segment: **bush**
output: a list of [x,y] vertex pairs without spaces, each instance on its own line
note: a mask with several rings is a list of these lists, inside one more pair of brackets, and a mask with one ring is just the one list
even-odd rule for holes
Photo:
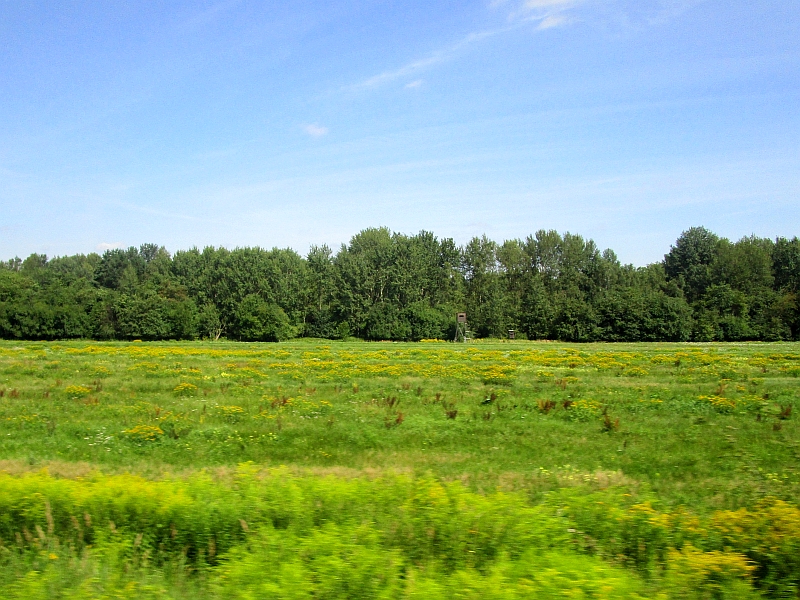
[[366,323],[364,335],[367,340],[407,340],[411,338],[412,332],[412,328],[407,319],[394,304],[387,302],[381,302],[373,306],[368,313]]
[[339,330],[338,324],[331,310],[326,308],[320,309],[315,308],[309,311],[305,325],[304,334],[307,337],[312,337],[334,339],[342,337]]
[[246,297],[239,305],[235,314],[232,335],[242,341],[257,341],[274,342],[286,340],[294,336],[294,331],[285,312],[276,303],[268,303],[258,295],[252,294]]
[[423,301],[412,304],[405,309],[404,316],[411,329],[410,339],[414,341],[425,339],[452,339],[455,333],[453,329],[455,311],[450,310],[446,307],[432,307]]

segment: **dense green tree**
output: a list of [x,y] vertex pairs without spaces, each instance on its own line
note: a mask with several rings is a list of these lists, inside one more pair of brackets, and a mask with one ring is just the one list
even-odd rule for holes
[[352,238],[347,246],[343,245],[335,257],[337,301],[340,317],[348,323],[350,331],[358,335],[366,335],[369,316],[373,306],[390,300],[391,283],[396,271],[395,251],[391,234],[387,228],[365,229]]
[[198,333],[201,338],[208,338],[214,340],[218,340],[223,334],[225,330],[220,314],[215,305],[209,302],[200,308],[197,315]]
[[[237,301],[232,301],[227,265],[230,252],[224,248],[205,247],[201,253],[196,247],[186,251],[176,252],[172,260],[172,273],[177,285],[182,286],[201,309],[201,313],[205,315],[209,314],[209,306],[214,308],[214,333],[211,337],[216,338],[225,335],[229,318],[235,311]],[[206,335],[210,332],[204,329],[200,335]]]
[[410,339],[412,332],[409,322],[405,319],[400,310],[395,304],[389,301],[383,301],[372,305],[368,313],[364,331],[364,338],[371,340],[405,340]]
[[100,262],[101,258],[98,254],[93,253],[88,255],[78,255],[52,258],[48,261],[46,270],[52,279],[54,281],[61,285],[68,285],[77,284],[83,287],[87,287],[93,280],[95,271]]
[[94,272],[94,279],[99,286],[111,289],[118,290],[123,284],[130,289],[135,289],[140,280],[144,276],[145,262],[136,247],[130,247],[126,250],[118,249],[107,250],[102,256],[100,262]]
[[772,267],[776,297],[773,307],[772,319],[773,323],[772,331],[782,331],[779,337],[800,340],[800,239],[794,236],[791,240],[784,238],[778,238],[773,246],[772,257]]
[[596,311],[599,330],[597,334],[598,339],[609,341],[686,341],[690,339],[692,323],[692,311],[683,298],[673,298],[659,290],[645,289],[638,287],[617,288],[598,301]]
[[725,239],[719,240],[714,259],[711,265],[711,281],[715,284],[725,284],[748,295],[753,295],[765,289],[773,288],[774,278],[772,271],[772,252],[773,241],[751,236],[743,238],[736,243],[732,243]]
[[462,265],[465,281],[465,303],[470,329],[481,337],[493,336],[498,337],[503,336],[507,330],[506,316],[507,312],[507,299],[504,293],[502,276],[497,258],[498,245],[485,236],[472,238],[462,250]]
[[152,292],[135,295],[123,293],[117,297],[114,308],[117,336],[123,339],[136,339],[149,340],[168,339],[173,336],[169,315],[169,310],[166,299]]
[[36,337],[36,330],[30,328],[31,311],[36,297],[36,286],[35,282],[14,270],[5,270],[0,270],[0,336],[6,339],[31,339]]
[[601,333],[596,312],[590,304],[579,296],[564,296],[557,301],[557,309],[553,323],[554,331],[553,337],[560,340],[574,342],[588,342],[595,341],[601,338]]
[[334,310],[334,304],[336,296],[336,285],[335,270],[332,250],[326,245],[312,246],[306,258],[307,271],[305,303],[306,307],[304,334],[310,337],[335,338],[340,334]]
[[744,292],[735,289],[730,285],[726,283],[710,286],[699,304],[698,327],[702,328],[696,339],[734,341],[753,339],[754,333],[750,325],[748,298]]
[[455,334],[455,321],[453,315],[457,312],[447,305],[430,306],[428,302],[421,301],[410,304],[405,310],[403,316],[409,328],[409,332],[406,338],[415,341],[423,339],[453,339]]
[[714,234],[702,227],[694,227],[683,232],[664,259],[665,272],[668,278],[675,280],[684,292],[690,303],[702,297],[712,280],[712,272],[711,267],[716,257],[720,239]]
[[292,327],[302,329],[307,307],[307,262],[291,249],[238,248],[232,251],[221,248],[206,247],[202,252],[196,249],[177,253],[172,261],[171,271],[176,286],[185,289],[188,296],[200,307],[201,334],[215,338],[225,335],[237,336],[242,321],[238,318],[239,309],[246,297],[254,295],[261,297],[267,304],[276,304],[289,319]]
[[88,282],[75,281],[71,284],[64,284],[44,272],[47,267],[44,261],[38,262],[29,261],[25,271],[0,270],[0,337],[22,339],[55,339],[93,337],[92,307],[97,300],[97,293]]
[[794,292],[800,291],[800,239],[794,237],[790,240],[783,238],[778,238],[772,248],[772,267],[775,285],[777,289],[781,291]]
[[335,311],[351,333],[371,339],[407,339],[414,336],[413,329],[421,331],[419,318],[421,307],[435,309],[457,303],[460,297],[459,251],[450,239],[440,241],[427,231],[413,236],[393,234],[386,228],[364,230],[353,237],[347,246],[343,246],[333,260],[335,288]]
[[526,293],[526,281],[532,274],[530,258],[525,251],[524,244],[519,240],[507,240],[497,248],[496,254],[502,281],[502,287],[504,291],[504,300],[503,308],[505,313],[503,319],[505,326],[516,331],[521,331],[523,327],[522,316]]
[[521,331],[530,339],[551,339],[555,337],[554,328],[556,309],[553,296],[547,292],[541,273],[531,272],[525,281],[519,318]]
[[800,296],[795,292],[781,292],[776,294],[776,298],[772,308],[769,331],[771,335],[765,336],[765,339],[779,339],[800,340]]

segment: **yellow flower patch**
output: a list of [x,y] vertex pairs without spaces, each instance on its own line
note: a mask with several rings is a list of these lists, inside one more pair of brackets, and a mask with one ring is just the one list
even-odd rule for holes
[[177,395],[186,397],[195,395],[198,389],[196,385],[186,382],[184,382],[177,385],[172,391]]
[[69,385],[64,389],[64,393],[70,398],[75,399],[82,398],[92,393],[92,389],[84,386],[76,385]]
[[160,427],[151,425],[138,425],[130,429],[122,431],[129,439],[140,442],[150,442],[158,440],[162,436],[164,435],[164,431]]

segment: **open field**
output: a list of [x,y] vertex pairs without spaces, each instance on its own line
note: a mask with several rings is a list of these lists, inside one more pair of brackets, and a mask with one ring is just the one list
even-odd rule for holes
[[320,598],[561,597],[567,588],[577,597],[797,597],[800,578],[800,432],[800,350],[793,344],[563,344],[536,342],[418,343],[355,343],[303,340],[280,344],[190,343],[0,343],[0,476],[2,584],[10,597],[164,597]]

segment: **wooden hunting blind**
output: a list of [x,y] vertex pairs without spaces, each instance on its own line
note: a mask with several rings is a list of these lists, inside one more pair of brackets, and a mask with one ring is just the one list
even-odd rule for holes
[[456,316],[456,330],[455,335],[454,342],[467,342],[471,337],[471,332],[467,328],[467,319],[466,312],[458,312]]

